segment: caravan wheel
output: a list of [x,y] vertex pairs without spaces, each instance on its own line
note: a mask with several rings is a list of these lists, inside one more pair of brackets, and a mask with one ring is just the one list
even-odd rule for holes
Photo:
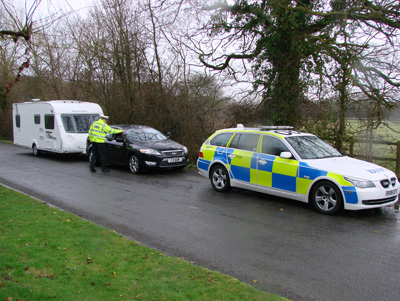
[[41,155],[41,151],[37,149],[36,143],[35,145],[34,143],[32,147],[33,153],[33,154],[35,157],[39,157]]

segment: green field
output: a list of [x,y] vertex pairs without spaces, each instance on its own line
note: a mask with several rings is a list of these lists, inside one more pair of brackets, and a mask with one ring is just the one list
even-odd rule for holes
[[[395,143],[400,141],[400,123],[386,120],[376,128],[369,131],[366,130],[366,123],[358,120],[349,120],[347,124],[347,130],[353,137],[355,141],[354,146],[354,155],[363,159],[376,163],[394,171],[396,170],[395,161],[387,161],[375,159],[371,157],[381,157],[395,159],[397,152],[397,145],[386,145],[377,143],[376,141],[392,142]],[[363,142],[367,140],[372,142],[367,143]]]

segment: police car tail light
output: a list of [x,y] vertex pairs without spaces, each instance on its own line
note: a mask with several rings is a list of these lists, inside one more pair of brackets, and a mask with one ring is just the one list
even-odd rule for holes
[[359,188],[371,188],[376,187],[374,183],[372,181],[361,179],[345,176],[344,175],[344,179],[349,182],[353,184],[355,186]]
[[202,151],[199,151],[199,158],[204,158]]

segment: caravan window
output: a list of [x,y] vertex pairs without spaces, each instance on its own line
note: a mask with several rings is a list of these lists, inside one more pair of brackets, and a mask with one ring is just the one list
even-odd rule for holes
[[46,114],[44,118],[45,118],[45,129],[54,129],[54,115],[52,114]]
[[39,114],[35,114],[34,117],[34,124],[40,124],[40,115]]
[[90,126],[93,122],[99,118],[99,114],[88,115],[90,114],[62,114],[61,117],[64,128],[67,133],[88,133]]

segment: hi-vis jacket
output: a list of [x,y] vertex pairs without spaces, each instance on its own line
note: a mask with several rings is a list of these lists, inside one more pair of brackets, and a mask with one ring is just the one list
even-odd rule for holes
[[107,124],[104,120],[100,119],[94,122],[93,122],[89,130],[89,138],[91,142],[100,143],[104,143],[106,138],[106,133],[112,134],[121,133],[122,131],[123,130],[114,129],[107,125]]

